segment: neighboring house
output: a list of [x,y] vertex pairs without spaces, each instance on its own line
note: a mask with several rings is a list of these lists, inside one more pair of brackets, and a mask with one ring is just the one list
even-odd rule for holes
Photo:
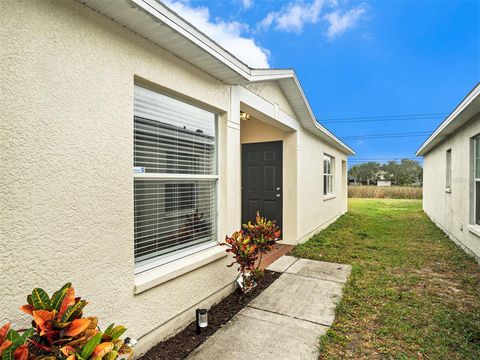
[[391,184],[391,180],[377,180],[377,186],[382,187],[389,187],[393,184]]
[[299,244],[347,211],[347,156],[355,153],[316,121],[294,71],[279,69],[251,69],[162,4],[151,0],[132,0],[88,1],[4,1],[1,5],[1,85],[2,227],[0,323],[7,318],[20,325],[18,306],[25,302],[25,294],[38,285],[50,291],[71,280],[83,296],[92,300],[89,310],[103,320],[102,326],[113,321],[122,322],[129,328],[128,336],[139,339],[137,352],[142,352],[194,319],[196,308],[213,304],[232,291],[237,269],[225,267],[232,261],[217,244],[260,211],[269,218],[277,219],[283,230],[283,244]]
[[423,201],[424,210],[438,226],[444,230],[450,238],[480,261],[480,84],[478,84],[424,143],[417,152],[418,156],[424,156]]

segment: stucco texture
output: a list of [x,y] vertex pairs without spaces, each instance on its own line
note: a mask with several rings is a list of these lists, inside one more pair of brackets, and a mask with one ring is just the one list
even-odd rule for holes
[[[460,128],[424,156],[423,205],[424,210],[438,226],[448,233],[451,238],[471,254],[475,254],[480,262],[480,237],[469,230],[469,226],[472,222],[473,191],[472,176],[473,172],[472,149],[472,143],[471,138],[480,134],[480,118],[478,115]],[[452,152],[452,176],[450,193],[446,191],[446,152],[449,148]]]
[[[321,140],[315,135],[298,126],[287,130],[279,124],[275,126],[271,125],[271,120],[264,114],[267,123],[255,118],[240,123],[241,143],[250,143],[279,140],[283,141],[283,175],[284,189],[283,216],[283,226],[284,242],[293,245],[306,240],[314,234],[327,226],[341,215],[347,211],[346,172],[346,166],[347,156]],[[248,89],[275,104],[282,110],[292,111],[287,99],[278,84],[274,83],[267,84],[263,82],[254,86],[248,86]],[[327,154],[335,158],[334,175],[334,194],[328,197],[323,195],[323,154]]]
[[[51,291],[69,281],[73,282],[79,294],[89,300],[88,313],[99,315],[103,326],[114,321],[126,324],[130,337],[139,338],[187,309],[194,316],[193,306],[228,285],[234,278],[234,269],[225,269],[226,257],[134,297],[133,215],[133,86],[136,78],[146,79],[184,97],[192,98],[202,106],[214,109],[220,114],[220,144],[224,144],[226,113],[229,107],[229,90],[227,86],[79,3],[72,1],[5,1],[0,4],[1,62],[0,66],[1,106],[1,218],[0,322],[10,319],[16,326],[26,325],[26,318],[17,310],[33,287],[39,286]],[[227,215],[220,213],[219,224],[228,223]],[[225,227],[220,225],[219,238],[225,235]],[[220,194],[224,184],[220,182]]]
[[[102,327],[114,321],[122,323],[128,328],[128,336],[140,339],[138,346],[140,352],[193,320],[195,307],[212,304],[231,291],[236,269],[225,267],[230,261],[225,257],[134,296],[133,163],[133,90],[135,82],[218,113],[218,241],[239,227],[241,219],[240,142],[260,141],[239,123],[240,101],[232,101],[234,89],[76,1],[8,1],[0,2],[0,53],[2,60],[0,64],[0,154],[1,158],[0,289],[0,322],[10,319],[15,327],[27,325],[27,319],[18,309],[32,288],[39,286],[50,292],[69,281],[73,282],[79,295],[89,300],[87,313],[99,315]],[[285,194],[288,242],[293,244],[303,240],[346,211],[346,176],[340,164],[346,157],[301,128],[288,101],[277,83],[252,84],[249,90],[266,99],[264,108],[286,120],[282,129],[268,136],[283,138],[286,160],[284,180],[288,190]],[[323,153],[335,156],[335,199],[323,200]]]

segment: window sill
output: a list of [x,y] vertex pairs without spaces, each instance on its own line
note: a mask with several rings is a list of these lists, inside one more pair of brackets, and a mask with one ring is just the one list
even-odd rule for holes
[[336,195],[334,194],[327,194],[329,195],[324,195],[323,200],[325,201],[330,200],[336,198]]
[[475,225],[471,224],[473,225],[468,225],[468,230],[475,235],[479,237],[480,237],[480,225]]
[[451,188],[445,188],[445,193],[451,193]]
[[196,269],[228,255],[223,247],[217,245],[207,249],[164,265],[162,265],[147,271],[140,274],[135,275],[135,279],[134,294],[138,294]]

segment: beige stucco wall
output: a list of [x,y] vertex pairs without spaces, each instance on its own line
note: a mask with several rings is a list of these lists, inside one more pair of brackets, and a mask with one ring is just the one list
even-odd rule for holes
[[[327,226],[341,215],[347,211],[346,192],[346,167],[342,167],[342,162],[347,160],[347,156],[325,143],[318,141],[317,137],[310,133],[305,131],[301,131],[298,144],[298,215],[298,236],[299,242],[305,241],[312,235]],[[326,154],[335,157],[334,174],[334,197],[325,197],[323,194],[323,155]]]
[[[2,60],[0,64],[0,137],[1,174],[0,273],[0,322],[10,319],[16,327],[26,325],[28,319],[17,310],[33,287],[41,286],[50,292],[68,281],[73,282],[79,294],[89,300],[88,313],[99,315],[102,327],[115,320],[128,326],[128,336],[139,338],[138,351],[142,351],[191,321],[196,307],[210,305],[232,290],[236,269],[224,267],[230,262],[226,257],[134,296],[133,218],[133,84],[137,82],[218,113],[219,174],[218,193],[219,205],[218,240],[240,226],[240,141],[260,141],[245,128],[241,139],[240,124],[228,114],[241,106],[232,102],[232,88],[75,1],[9,1],[0,2],[0,53]],[[284,176],[288,190],[284,194],[286,217],[293,220],[284,231],[289,243],[296,243],[346,210],[346,195],[324,202],[322,196],[322,154],[327,152],[337,158],[337,180],[342,155],[320,142],[318,138],[303,131],[296,122],[293,129],[270,133],[270,137],[283,138],[286,148],[284,155],[288,172]],[[286,113],[293,115],[293,110],[277,84],[260,83],[250,88]]]
[[268,82],[263,81],[244,85],[244,87],[255,93],[259,95],[268,101],[276,104],[284,111],[291,116],[295,118],[295,113],[291,105],[278,84],[274,82]]
[[[234,280],[235,269],[226,269],[227,259],[222,259],[138,295],[134,295],[133,216],[133,89],[135,76],[145,79],[170,92],[178,93],[203,106],[219,113],[220,208],[227,205],[225,178],[226,113],[229,109],[230,91],[229,87],[79,3],[72,1],[7,1],[0,4],[1,34],[0,92],[1,154],[1,192],[0,323],[9,318],[16,325],[26,325],[26,318],[17,310],[33,287],[40,286],[50,291],[71,280],[80,294],[91,302],[87,308],[88,314],[98,314],[104,325],[114,321],[123,323],[129,328],[128,335],[140,339],[158,327],[156,341],[193,318],[196,305],[230,284]],[[238,221],[235,214],[219,212],[219,239]],[[168,328],[160,326],[173,317],[184,312],[188,314]],[[139,341],[140,348],[149,344]]]
[[[288,244],[295,244],[305,241],[314,234],[327,226],[341,215],[347,211],[346,172],[347,156],[343,153],[322,141],[318,137],[298,126],[294,129],[281,129],[254,119],[253,121],[242,121],[240,125],[241,129],[241,143],[283,140],[284,167],[283,171],[284,181],[284,197],[283,210],[284,242]],[[286,112],[293,111],[280,87],[277,83],[265,83],[249,85],[248,89],[278,106],[281,110]],[[334,197],[324,197],[323,192],[323,154],[327,154],[335,158]],[[346,162],[342,168],[342,161]]]
[[[469,226],[472,222],[471,200],[473,164],[471,157],[472,138],[480,133],[480,117],[476,116],[424,156],[423,209],[437,225],[447,232],[450,237],[470,253],[474,253],[480,261],[480,237],[469,230]],[[447,149],[452,149],[452,179],[451,192],[446,192],[446,153]]]

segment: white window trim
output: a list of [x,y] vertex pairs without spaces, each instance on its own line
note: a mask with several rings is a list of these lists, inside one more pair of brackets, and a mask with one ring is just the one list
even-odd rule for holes
[[[332,185],[332,191],[329,193],[327,188],[327,192],[325,195],[324,190],[324,185],[323,183],[322,186],[322,191],[323,199],[324,201],[332,199],[336,197],[335,190],[335,182],[336,184],[335,177],[335,157],[332,156],[326,153],[324,153],[324,155],[322,165],[323,166],[322,173],[322,182],[324,183],[325,181],[325,176],[330,176]],[[324,166],[325,157],[328,157],[330,160],[331,174],[325,173],[325,164]]]
[[453,173],[452,166],[453,159],[452,158],[453,153],[451,148],[450,148],[446,150],[445,155],[446,172],[445,177],[446,175],[445,182],[445,192],[450,193],[451,193],[452,181],[452,177]]
[[332,194],[325,195],[323,196],[323,200],[326,201],[336,198],[336,194],[332,193]]
[[[204,243],[199,246],[195,246],[182,250],[178,250],[158,257],[158,259],[143,265],[139,265],[135,266],[135,282],[137,285],[137,276],[140,280],[145,277],[142,273],[152,270],[158,267],[165,267],[165,272],[170,273],[173,268],[176,272],[176,266],[172,266],[166,267],[166,265],[175,261],[181,261],[184,267],[192,265],[182,259],[191,255],[212,247],[219,244],[217,240],[212,240],[212,241]],[[210,180],[215,182],[215,191],[218,196],[218,175],[206,175],[184,174],[156,173],[134,173],[134,179],[138,178],[141,179],[170,180],[190,180],[194,181],[199,180]],[[216,210],[216,223],[218,228],[218,222],[219,200],[217,195],[215,204]],[[164,276],[164,271],[158,272],[160,277]],[[164,280],[157,284],[159,284],[169,280]],[[209,256],[206,252],[204,256]],[[175,275],[179,276],[184,273]],[[152,271],[152,273],[158,273],[153,271]]]
[[199,268],[228,255],[225,248],[214,242],[210,242],[199,246],[175,253],[174,256],[168,256],[163,259],[159,259],[156,263],[156,266],[148,270],[135,275],[134,280],[134,293],[138,294],[180,276]]
[[480,237],[480,225],[473,224],[469,224],[471,225],[468,225],[468,230],[475,235],[479,237]]
[[[143,265],[134,266],[134,293],[137,294],[166,282],[228,255],[224,248],[219,245],[219,234],[216,232],[217,239],[195,246],[166,254],[151,262]],[[209,180],[215,183],[215,212],[216,210],[215,225],[218,231],[219,217],[219,148],[218,150],[220,132],[219,134],[218,114],[214,114],[216,161],[215,174],[210,175],[190,174],[152,173],[139,173],[134,170],[133,179],[181,180]],[[187,102],[185,103],[195,106],[196,106]]]

